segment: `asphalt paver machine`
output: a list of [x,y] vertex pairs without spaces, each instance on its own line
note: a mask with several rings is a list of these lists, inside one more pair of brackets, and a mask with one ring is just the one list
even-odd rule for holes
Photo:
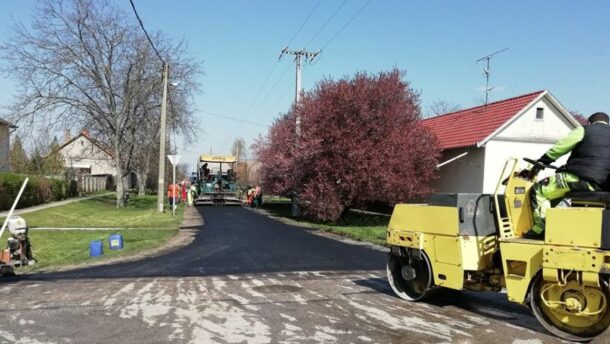
[[[434,194],[427,204],[400,204],[395,206],[387,231],[387,241],[390,247],[387,265],[387,274],[390,285],[398,296],[409,301],[419,301],[431,296],[437,288],[480,291],[505,291],[510,301],[529,306],[534,315],[544,328],[558,337],[572,341],[588,341],[604,332],[610,324],[609,294],[610,274],[610,192],[569,192],[559,206],[547,210],[545,235],[543,240],[524,239],[522,234],[533,227],[532,209],[529,200],[530,190],[538,176],[534,169],[519,169],[519,159],[512,158],[507,161],[494,194]],[[523,160],[541,168],[550,167],[529,159]]]
[[197,183],[198,194],[195,200],[196,204],[201,205],[241,205],[237,183],[237,177],[234,169],[237,161],[236,156],[225,156],[201,155],[199,159],[196,185]]

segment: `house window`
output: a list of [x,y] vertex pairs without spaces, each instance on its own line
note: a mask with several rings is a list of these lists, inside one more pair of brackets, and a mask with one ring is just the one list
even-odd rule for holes
[[539,107],[539,108],[536,109],[536,120],[543,120],[544,116],[544,108]]

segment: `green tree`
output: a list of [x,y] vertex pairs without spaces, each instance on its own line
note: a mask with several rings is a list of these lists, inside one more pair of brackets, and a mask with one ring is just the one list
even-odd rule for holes
[[20,137],[16,136],[11,146],[10,153],[9,152],[10,167],[11,171],[15,173],[19,173],[23,174],[28,173],[28,169],[29,161],[27,154],[24,149]]
[[41,176],[45,174],[44,165],[44,158],[39,148],[37,146],[32,153],[31,156],[30,161],[29,159],[28,169],[27,169],[29,174],[37,175]]
[[54,137],[52,142],[48,150],[48,154],[44,158],[43,169],[44,175],[51,175],[56,176],[60,175],[64,170],[64,161],[59,149],[60,147],[57,137]]

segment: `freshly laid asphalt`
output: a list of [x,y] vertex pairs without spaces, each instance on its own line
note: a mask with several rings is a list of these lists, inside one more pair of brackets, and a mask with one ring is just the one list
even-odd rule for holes
[[199,207],[198,211],[204,214],[205,223],[191,245],[166,255],[141,261],[107,266],[102,266],[61,273],[35,275],[24,277],[38,279],[95,278],[138,277],[181,277],[273,272],[378,270],[385,269],[386,253],[363,247],[348,244],[313,234],[299,227],[293,227],[247,210],[241,207]]
[[[288,225],[239,207],[197,208],[205,220],[205,225],[197,227],[199,233],[191,244],[171,253],[135,262],[85,268],[63,272],[26,275],[0,280],[0,316],[4,319],[0,331],[0,343],[338,343],[492,343],[533,344],[563,342],[544,331],[526,307],[509,302],[504,294],[440,291],[426,302],[409,303],[394,296],[385,277],[386,252],[317,235],[306,229]],[[605,333],[593,343],[609,343],[609,336]]]

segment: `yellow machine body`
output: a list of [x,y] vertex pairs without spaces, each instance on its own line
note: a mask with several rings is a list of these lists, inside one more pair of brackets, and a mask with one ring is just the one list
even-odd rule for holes
[[435,285],[456,289],[464,289],[464,270],[482,271],[493,268],[492,259],[496,244],[494,237],[486,236],[463,236],[459,234],[459,219],[458,208],[421,205],[399,204],[394,209],[389,225],[387,242],[391,245],[422,250],[427,254],[431,262]]
[[[529,195],[533,182],[520,176],[517,171],[517,159],[512,159],[507,162],[492,202],[494,226],[494,232],[481,235],[467,235],[460,226],[469,225],[464,219],[464,212],[475,216],[486,216],[470,206],[462,206],[427,204],[399,204],[395,206],[387,231],[387,242],[391,248],[391,254],[399,254],[390,267],[394,267],[400,259],[411,261],[411,252],[423,253],[428,258],[434,285],[459,290],[498,290],[505,288],[509,301],[524,304],[534,296],[539,306],[534,312],[538,319],[552,319],[544,327],[564,338],[574,340],[590,339],[603,331],[610,323],[610,314],[607,297],[610,272],[610,208],[603,204],[597,204],[549,209],[546,214],[546,231],[544,240],[530,240],[522,237],[533,225],[532,212]],[[407,280],[417,275],[408,269],[404,271],[395,270],[393,277],[389,267],[388,272],[390,280],[398,278],[402,272]],[[546,315],[537,314],[543,307]]]

